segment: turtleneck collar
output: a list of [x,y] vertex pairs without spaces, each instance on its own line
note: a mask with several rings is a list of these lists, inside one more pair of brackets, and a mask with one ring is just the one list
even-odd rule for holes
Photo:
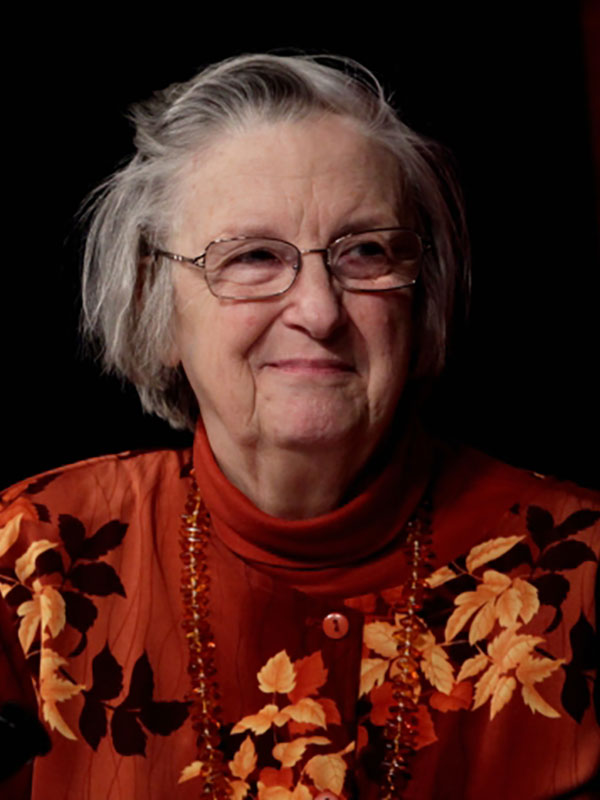
[[215,461],[203,424],[199,420],[194,443],[194,467],[198,487],[211,517],[215,534],[234,553],[246,560],[272,567],[296,570],[320,570],[358,564],[374,557],[396,539],[424,493],[430,473],[433,447],[419,425],[412,426],[409,432],[391,452],[387,465],[371,477],[367,475],[363,492],[332,512],[314,518],[295,521],[284,520],[268,515],[258,508],[226,478]]

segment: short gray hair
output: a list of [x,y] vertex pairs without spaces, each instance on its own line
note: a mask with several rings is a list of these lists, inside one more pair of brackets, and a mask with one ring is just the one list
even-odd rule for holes
[[460,192],[443,150],[402,123],[386,98],[382,86],[368,70],[351,59],[336,57],[244,55],[210,66],[185,83],[175,84],[132,108],[136,153],[127,165],[115,172],[90,198],[83,214],[89,225],[83,267],[83,323],[86,336],[99,347],[105,367],[135,384],[145,410],[166,419],[174,428],[193,427],[198,410],[194,394],[181,367],[166,366],[172,341],[173,294],[170,265],[146,257],[155,248],[165,248],[176,221],[181,202],[179,177],[193,156],[210,146],[220,134],[243,128],[257,120],[296,120],[318,113],[332,113],[353,119],[368,137],[390,151],[397,160],[403,195],[416,219],[417,230],[433,243],[424,258],[422,276],[415,290],[416,347],[411,377],[434,377],[443,367],[457,291],[464,295],[467,285],[467,244]]

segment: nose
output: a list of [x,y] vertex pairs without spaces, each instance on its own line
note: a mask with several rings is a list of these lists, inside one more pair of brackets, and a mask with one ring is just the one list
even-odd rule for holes
[[282,316],[285,323],[291,326],[305,330],[312,338],[322,340],[329,338],[345,321],[346,314],[343,302],[343,289],[335,283],[327,267],[326,260],[326,251],[321,249],[303,250],[300,271],[292,288],[286,296],[287,303]]

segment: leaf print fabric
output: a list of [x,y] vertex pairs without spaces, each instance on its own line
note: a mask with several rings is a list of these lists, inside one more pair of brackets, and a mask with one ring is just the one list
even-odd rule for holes
[[84,687],[62,677],[61,670],[68,665],[68,661],[51,649],[43,647],[41,651],[39,682],[39,692],[41,700],[43,717],[49,724],[51,728],[57,730],[68,739],[76,739],[77,737],[69,727],[56,707],[57,703],[69,700],[81,692]]
[[20,604],[17,609],[18,616],[22,618],[19,628],[19,637],[24,653],[28,653],[40,626],[42,630],[42,636],[48,633],[50,638],[56,637],[62,630],[66,622],[65,602],[60,592],[51,586],[43,586],[38,578],[32,584],[33,598]]
[[[354,749],[354,741],[340,751],[314,755],[314,748],[332,745],[331,739],[324,735],[295,736],[293,723],[299,723],[311,729],[327,731],[329,725],[339,722],[339,713],[332,699],[320,696],[319,689],[326,683],[327,671],[323,665],[322,653],[318,651],[293,662],[286,651],[279,651],[256,673],[260,691],[272,695],[272,701],[257,712],[241,719],[231,730],[232,736],[249,731],[257,738],[270,733],[269,746],[273,763],[279,763],[280,767],[257,763],[257,753],[254,740],[250,734],[246,735],[228,766],[232,777],[241,780],[230,782],[232,797],[246,797],[250,791],[257,797],[313,797],[313,789],[333,792],[338,795],[342,792],[348,766],[344,757]],[[201,762],[194,762],[184,768],[180,777],[181,783],[200,775]],[[293,703],[286,703],[277,695],[285,695]]]
[[259,687],[262,692],[267,693],[290,693],[294,689],[296,682],[296,673],[289,657],[285,651],[282,651],[270,659],[258,674]]
[[[424,746],[423,728],[430,727],[430,744],[437,739],[427,706],[442,713],[475,710],[489,703],[489,716],[492,721],[518,693],[528,710],[554,720],[562,714],[544,698],[536,686],[558,671],[566,661],[545,652],[545,637],[526,633],[526,627],[539,613],[542,602],[555,606],[558,615],[569,588],[567,578],[542,571],[553,566],[562,571],[576,568],[586,561],[596,561],[596,556],[586,542],[565,542],[572,546],[563,561],[548,557],[557,546],[555,540],[577,534],[593,525],[600,515],[587,510],[576,511],[557,526],[550,512],[534,506],[527,510],[526,526],[540,550],[536,559],[524,542],[526,534],[495,538],[473,546],[464,559],[464,568],[458,562],[438,569],[426,580],[432,592],[465,578],[475,583],[474,589],[460,592],[453,597],[453,606],[440,641],[426,626],[417,640],[422,678],[421,686],[415,687],[415,701],[420,699],[418,748]],[[369,696],[371,708],[365,725],[384,726],[391,715],[391,683],[401,630],[397,619],[393,622],[380,619],[366,623],[363,637],[366,653],[361,665],[361,694]],[[529,572],[515,578],[489,566],[493,563],[500,564],[516,547],[527,548],[527,558],[520,554],[518,560],[531,565]],[[586,694],[582,706],[589,707],[589,690],[582,690],[585,682],[575,677],[575,669],[568,670],[562,702],[572,715],[576,704],[569,704],[569,696]],[[451,647],[462,635],[463,645],[468,643],[471,653],[455,666],[449,654]],[[577,624],[591,644],[590,627],[582,614]],[[381,602],[374,598],[366,604],[373,611]],[[589,670],[592,666],[589,658],[585,662]]]
[[[190,483],[190,452],[162,451],[98,459],[35,479],[0,495],[0,590],[11,629],[6,652],[20,651],[34,675],[41,720],[52,733],[53,749],[35,762],[31,791],[31,800],[161,800],[194,800],[202,770],[190,704],[187,643],[181,626],[180,563],[176,541]],[[593,703],[597,656],[592,588],[598,565],[600,516],[589,498],[470,455],[442,466],[440,499],[433,498],[433,550],[442,545],[429,585],[414,662],[417,742],[404,798],[442,800],[450,787],[467,800],[582,792],[600,750]],[[223,514],[234,510],[244,531],[253,528],[246,508],[219,472],[213,483],[223,502],[202,483],[215,526],[208,554],[212,585],[210,602],[222,696],[221,743],[232,798],[311,800],[324,791],[346,800],[375,800],[379,795],[384,728],[397,712],[391,680],[398,669],[398,637],[404,619],[389,608],[403,596],[406,573],[402,552],[389,531],[381,531],[387,548],[341,570],[269,566],[271,555],[261,544],[264,527],[278,522],[261,518],[247,550],[222,534]],[[343,509],[335,519],[328,547],[343,533],[345,558],[349,542],[364,542],[363,526],[387,506],[375,489],[373,505],[357,527]],[[312,520],[299,525],[283,521],[273,535],[287,546],[314,536]],[[341,640],[328,640],[321,624],[330,612],[346,611],[350,630]],[[198,482],[218,468],[195,459]],[[393,501],[401,504],[405,493],[395,478]],[[0,694],[5,671],[0,657]],[[330,536],[324,524],[318,539]]]
[[[188,703],[167,700],[155,695],[153,672],[148,656],[144,651],[126,673],[111,651],[108,641],[94,654],[88,654],[88,637],[94,634],[94,626],[102,622],[102,608],[97,600],[115,595],[126,600],[127,593],[114,565],[109,562],[121,546],[127,533],[128,524],[114,518],[91,530],[74,514],[58,513],[42,503],[31,503],[27,494],[41,495],[52,480],[39,479],[7,503],[10,492],[4,494],[0,508],[0,555],[15,554],[7,567],[0,569],[0,586],[4,599],[15,615],[18,639],[32,670],[42,719],[51,731],[73,743],[82,742],[96,752],[107,735],[119,756],[144,756],[149,735],[168,736],[181,727],[188,716]],[[32,541],[27,540],[31,522],[55,537],[39,536]],[[74,678],[86,662],[91,661],[91,676],[84,681]],[[124,681],[129,680],[129,690],[124,692]]]
[[[62,717],[56,703],[71,700],[86,688],[69,677],[67,669],[70,663],[54,651],[47,643],[59,636],[67,624],[77,623],[76,614],[67,615],[67,599],[72,608],[87,602],[94,611],[88,611],[90,625],[84,624],[83,637],[95,618],[95,606],[84,596],[99,594],[106,596],[114,591],[124,595],[124,590],[113,568],[106,563],[77,564],[78,559],[94,560],[120,544],[127,527],[119,524],[119,536],[106,537],[106,525],[93,536],[86,538],[85,530],[80,521],[70,517],[61,517],[59,530],[70,564],[66,569],[62,557],[58,552],[50,568],[55,584],[41,582],[49,580],[46,570],[38,568],[38,560],[51,550],[58,548],[58,543],[43,538],[31,543],[22,555],[15,560],[12,572],[0,578],[7,603],[15,602],[24,593],[31,598],[18,604],[16,612],[21,619],[18,634],[24,653],[31,658],[39,657],[39,691],[44,719],[67,738],[76,739],[76,735]],[[16,536],[12,533],[5,541],[11,547],[17,544],[23,512],[15,517],[19,522]],[[69,591],[69,585],[79,589],[81,594]],[[109,523],[108,530],[115,530],[115,523]],[[83,648],[77,647],[73,654],[78,655]],[[89,570],[95,570],[91,580]]]

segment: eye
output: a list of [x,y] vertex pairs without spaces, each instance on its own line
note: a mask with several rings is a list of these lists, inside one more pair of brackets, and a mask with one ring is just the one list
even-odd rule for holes
[[242,251],[232,255],[228,258],[225,265],[237,264],[258,265],[265,266],[271,264],[281,264],[282,260],[281,256],[273,250],[268,248],[262,248],[254,247],[254,248]]
[[336,255],[336,267],[347,277],[373,277],[374,273],[381,273],[388,270],[390,262],[389,249],[383,239],[373,234],[366,237],[354,237],[345,241],[344,245]]
[[363,259],[374,259],[388,256],[385,249],[380,242],[373,240],[356,243],[353,247],[343,254],[345,257]]
[[205,257],[205,265],[208,272],[216,273],[231,272],[254,272],[258,271],[262,273],[266,270],[277,271],[286,266],[290,258],[284,243],[257,239],[259,240],[227,240],[213,242],[207,250]]

